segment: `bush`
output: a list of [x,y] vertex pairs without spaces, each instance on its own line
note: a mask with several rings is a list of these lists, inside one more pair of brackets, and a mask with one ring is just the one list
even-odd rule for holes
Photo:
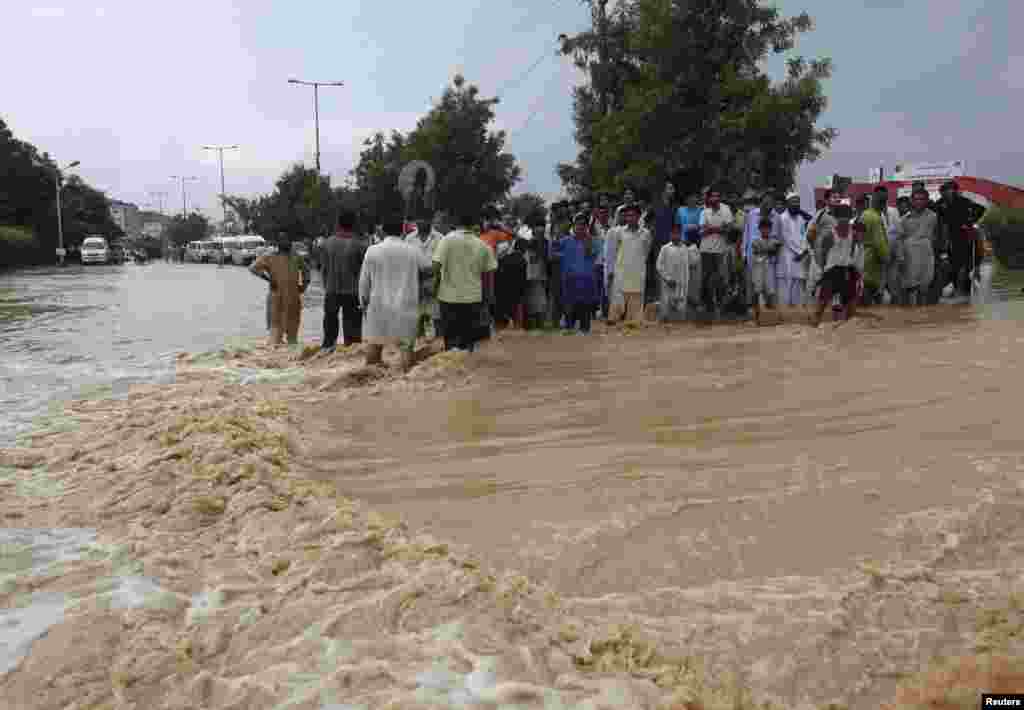
[[1012,269],[1024,268],[1024,209],[993,206],[986,213],[981,222],[989,239],[991,240],[995,257],[1006,266]]
[[38,256],[39,245],[32,231],[28,228],[4,225],[0,225],[0,268],[23,265],[33,263]]

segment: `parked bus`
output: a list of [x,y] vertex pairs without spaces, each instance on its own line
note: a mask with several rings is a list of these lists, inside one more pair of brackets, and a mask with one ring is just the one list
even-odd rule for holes
[[250,265],[257,257],[262,256],[267,245],[263,237],[256,235],[244,235],[237,238],[238,244],[232,255],[233,262],[237,265]]
[[223,236],[212,240],[219,251],[225,263],[233,263],[234,259],[234,254],[240,247],[240,237]]

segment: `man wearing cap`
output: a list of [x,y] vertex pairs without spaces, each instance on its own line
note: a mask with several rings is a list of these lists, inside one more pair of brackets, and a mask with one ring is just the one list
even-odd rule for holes
[[786,196],[786,209],[774,222],[774,237],[783,243],[783,247],[779,255],[776,274],[778,283],[780,303],[787,306],[803,306],[808,274],[809,263],[806,259],[809,252],[806,236],[807,222],[800,209],[800,198],[798,193],[792,192]]
[[652,238],[649,231],[639,225],[640,209],[637,204],[625,205],[621,212],[625,225],[611,230],[606,242],[610,253],[616,254],[614,273],[611,283],[611,305],[612,315],[610,322],[638,319],[641,313],[647,262],[651,247]]

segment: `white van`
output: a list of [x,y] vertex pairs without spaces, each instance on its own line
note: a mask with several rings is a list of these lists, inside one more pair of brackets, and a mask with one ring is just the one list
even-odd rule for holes
[[240,249],[240,237],[225,236],[214,240],[219,246],[225,263],[234,263],[234,255],[236,251]]
[[257,258],[263,254],[266,246],[266,242],[261,236],[255,235],[244,235],[238,238],[238,248],[234,251],[232,256],[233,262],[237,265],[249,265]]
[[107,264],[110,260],[110,253],[109,246],[105,238],[99,237],[87,237],[83,242],[81,248],[81,260],[83,264]]
[[203,260],[203,243],[200,241],[192,241],[187,244],[184,257],[185,261],[193,263],[201,263]]

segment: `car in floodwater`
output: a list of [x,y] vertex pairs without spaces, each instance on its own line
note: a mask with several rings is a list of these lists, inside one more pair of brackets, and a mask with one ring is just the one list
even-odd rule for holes
[[80,254],[82,264],[109,264],[111,258],[109,245],[105,238],[92,236],[94,237],[87,237],[82,243]]

